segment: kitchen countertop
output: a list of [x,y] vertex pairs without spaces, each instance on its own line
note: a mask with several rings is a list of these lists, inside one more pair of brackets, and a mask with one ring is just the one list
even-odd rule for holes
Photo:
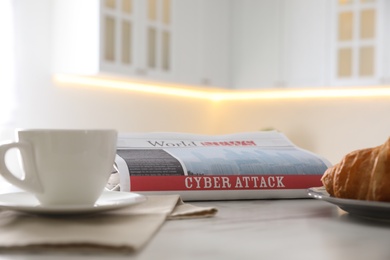
[[312,199],[292,200],[258,200],[191,202],[191,204],[202,206],[216,206],[219,210],[218,214],[212,218],[180,220],[171,220],[166,222],[146,247],[137,254],[129,256],[115,255],[48,255],[36,254],[30,255],[16,254],[0,255],[0,260],[11,259],[135,259],[143,260],[148,259],[225,259],[308,259],[312,260],[333,259],[347,260],[352,259],[379,260],[390,259],[390,222],[366,219],[355,217],[326,202]]

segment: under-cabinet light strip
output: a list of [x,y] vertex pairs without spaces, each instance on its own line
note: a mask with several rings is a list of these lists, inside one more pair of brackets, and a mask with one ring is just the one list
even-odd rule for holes
[[390,86],[367,86],[363,88],[359,87],[353,88],[351,87],[342,89],[333,87],[318,89],[300,89],[256,90],[205,90],[199,87],[195,89],[184,87],[148,84],[125,81],[121,81],[94,77],[60,74],[56,74],[54,78],[56,82],[64,84],[85,85],[93,87],[100,87],[126,90],[139,92],[193,98],[204,99],[216,101],[233,100],[275,99],[289,99],[312,98],[331,98],[354,97],[390,97]]
[[106,88],[126,90],[147,93],[166,95],[184,97],[189,97],[203,99],[213,99],[213,95],[215,95],[218,93],[209,92],[196,89],[181,88],[179,87],[164,86],[134,82],[106,79],[91,77],[72,75],[56,74],[54,78],[56,82],[68,84],[83,85],[95,87],[101,87]]

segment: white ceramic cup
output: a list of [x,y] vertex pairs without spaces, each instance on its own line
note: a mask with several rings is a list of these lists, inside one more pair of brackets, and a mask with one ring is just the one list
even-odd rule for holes
[[[34,194],[39,201],[41,205],[47,206],[58,205],[93,205],[102,193],[111,173],[116,152],[117,132],[114,130],[66,130],[56,129],[38,130],[21,130],[17,131],[17,141],[0,145],[0,174],[9,182],[15,186]],[[6,154],[11,149],[16,149],[20,150],[22,168],[25,176],[22,178],[16,177],[8,168],[6,162]]]

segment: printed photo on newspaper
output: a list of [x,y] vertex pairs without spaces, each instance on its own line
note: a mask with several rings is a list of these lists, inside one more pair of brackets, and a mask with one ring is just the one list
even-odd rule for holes
[[330,164],[326,159],[296,146],[282,133],[275,131],[264,131],[259,132],[241,133],[215,136],[211,135],[199,135],[179,133],[160,133],[120,134],[118,138],[118,144],[116,160],[116,171],[112,175],[112,179],[117,180],[116,189],[123,191],[128,191],[146,194],[180,194],[183,200],[229,200],[250,199],[307,198],[306,188],[322,185],[320,180],[323,174]]

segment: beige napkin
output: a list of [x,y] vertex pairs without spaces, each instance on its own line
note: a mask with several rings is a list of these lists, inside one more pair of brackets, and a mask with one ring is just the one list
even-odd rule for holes
[[166,219],[177,219],[214,216],[217,212],[217,208],[207,207],[199,207],[184,203],[178,195],[164,195],[160,196],[149,196],[146,202],[123,209],[100,214],[62,217],[54,216],[42,216],[26,214],[10,211],[0,211],[0,251],[27,250],[46,251],[50,250],[93,251],[105,251],[121,253],[135,252],[145,246],[162,225]]

